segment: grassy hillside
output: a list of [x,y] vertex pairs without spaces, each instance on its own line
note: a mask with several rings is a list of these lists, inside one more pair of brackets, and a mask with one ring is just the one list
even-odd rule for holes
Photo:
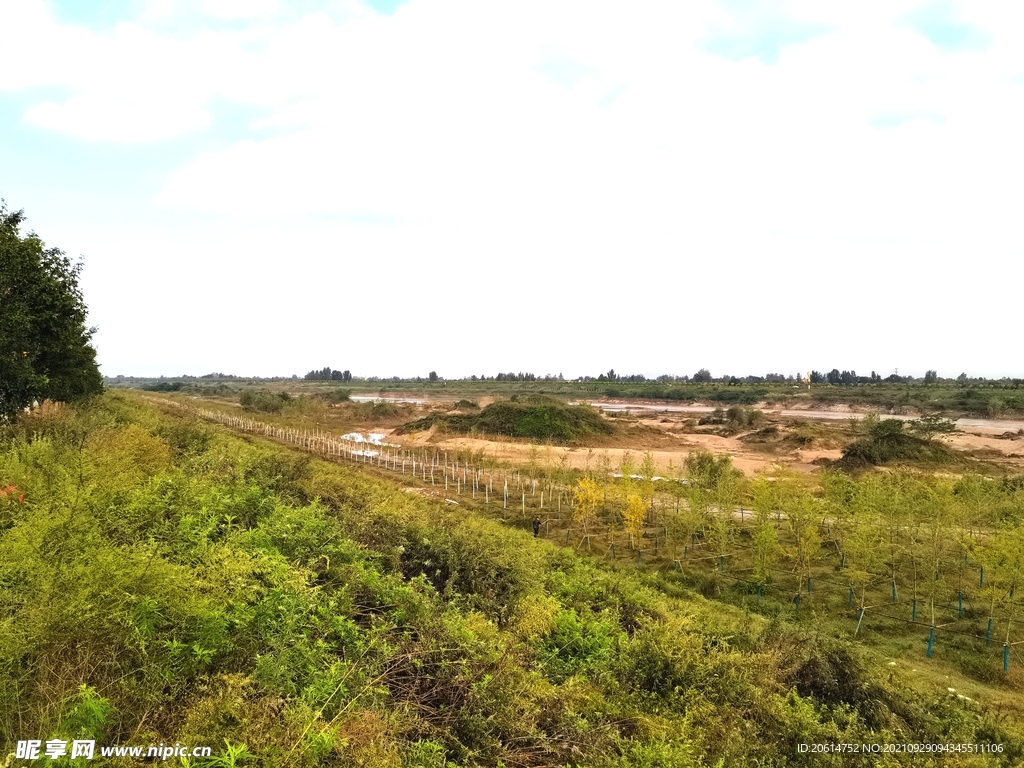
[[[800,753],[797,744],[835,742],[1001,743],[1005,765],[1024,759],[1020,728],[942,690],[923,687],[863,649],[695,596],[660,580],[608,567],[463,511],[408,493],[394,484],[149,406],[132,396],[112,392],[80,410],[50,409],[0,433],[0,488],[14,487],[0,496],[0,755],[21,738],[96,738],[100,744],[181,743],[213,746],[217,760],[189,765],[314,766],[622,766],[674,768],[702,765],[879,765],[879,759]],[[887,764],[990,765],[990,759],[957,754],[935,759],[897,754]]]

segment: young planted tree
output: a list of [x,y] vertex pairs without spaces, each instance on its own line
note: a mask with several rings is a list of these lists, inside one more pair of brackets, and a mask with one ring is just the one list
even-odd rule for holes
[[623,512],[624,524],[630,535],[631,545],[635,548],[640,548],[641,539],[646,521],[647,511],[647,506],[644,500],[630,483],[625,489],[623,493],[624,507]]
[[[1004,592],[1003,603],[1007,612],[1007,623],[1004,644],[1004,670],[1009,666],[1009,650],[1013,629],[1013,624],[1018,612],[1021,598],[1021,591],[1024,587],[1024,530],[1018,518],[1017,524],[1008,524],[994,542],[993,548],[1000,563],[1003,587],[1009,587],[1008,591]],[[1018,632],[1020,623],[1018,619]]]
[[623,509],[623,524],[629,536],[631,547],[637,547],[646,521],[646,509],[632,476],[636,469],[631,451],[625,450],[621,455],[619,467],[620,478],[617,495]]
[[619,472],[622,476],[622,480],[631,480],[636,471],[636,466],[632,452],[628,450],[624,450],[621,454],[619,466]]
[[916,480],[903,473],[895,473],[878,478],[868,478],[862,484],[862,501],[872,519],[876,520],[883,533],[887,567],[892,599],[896,600],[898,596],[898,580],[903,560],[912,550],[912,511]]
[[922,521],[919,529],[921,557],[926,567],[923,581],[928,585],[927,594],[930,624],[934,628],[936,621],[936,608],[945,590],[942,579],[951,555],[956,556],[959,550],[958,544],[949,537],[956,521],[955,503],[952,495],[939,493],[934,496],[929,513]]
[[853,524],[853,516],[859,488],[858,483],[847,474],[828,470],[821,476],[821,485],[824,493],[823,504],[827,522],[826,533],[835,550],[841,567],[845,565],[845,542]]
[[600,481],[602,492],[602,512],[607,510],[608,487],[611,480],[612,461],[606,449],[601,454],[598,459],[598,474]]
[[577,483],[573,491],[574,504],[570,520],[580,526],[585,533],[597,521],[597,512],[602,504],[603,492],[591,475],[584,475]]
[[779,483],[780,503],[789,533],[792,538],[791,548],[788,554],[797,580],[797,593],[803,585],[810,588],[813,568],[820,559],[821,545],[821,538],[819,534],[819,525],[822,518],[821,507],[811,495],[790,483]]
[[884,549],[884,541],[882,529],[876,524],[869,507],[855,502],[846,524],[842,541],[843,558],[844,566],[843,571],[849,583],[852,597],[857,596],[857,606],[859,610],[858,631],[860,626],[860,622],[867,607],[867,591],[870,586],[879,580],[879,570],[881,569]]
[[780,558],[780,551],[775,517],[779,509],[779,500],[775,485],[762,475],[755,482],[752,489],[752,498],[754,513],[754,522],[752,540],[754,567],[753,565],[753,577],[759,589],[771,583],[774,568]]
[[915,492],[906,498],[908,513],[908,527],[907,532],[909,543],[906,559],[911,583],[912,619],[916,621],[918,604],[930,570],[928,558],[927,540],[929,535],[925,525],[934,508],[947,502],[949,494],[949,485],[943,482],[926,483],[920,482],[915,484]]
[[686,559],[696,540],[696,535],[703,525],[706,518],[707,501],[705,493],[699,489],[688,486],[676,485],[677,491],[681,497],[677,508],[679,512],[670,516],[665,520],[669,538],[678,545],[678,541],[683,543],[682,558]]
[[719,474],[716,478],[714,487],[710,489],[710,493],[713,507],[710,511],[708,530],[710,534],[710,542],[719,559],[719,565],[724,571],[726,558],[734,547],[733,534],[735,527],[735,515],[739,494],[739,474],[731,471]]
[[970,560],[978,545],[979,538],[985,530],[992,531],[995,526],[994,511],[998,505],[997,487],[993,481],[975,474],[966,474],[953,486],[952,493],[954,502],[955,528],[951,533],[955,542],[957,590],[961,600],[972,580],[967,573],[971,567]]
[[651,511],[651,520],[653,523],[655,488],[655,483],[654,479],[657,475],[657,468],[652,453],[647,451],[639,467],[639,473],[641,477],[640,486],[640,494],[646,506]]
[[986,642],[990,642],[997,608],[1009,603],[1009,592],[1014,588],[1015,566],[1019,558],[1014,541],[1015,526],[1011,525],[1004,529],[998,530],[988,545],[977,552],[976,559],[982,568],[978,592],[988,609]]
[[735,492],[736,473],[728,456],[717,457],[707,450],[689,453],[684,461],[684,469],[687,476],[686,496],[690,514],[685,522],[693,527],[690,537],[691,545],[697,532],[717,551],[724,554],[723,548],[728,537],[728,529],[731,524],[731,507],[722,520],[714,511],[721,501],[721,495]]
[[541,456],[540,449],[537,445],[531,444],[528,449],[527,462],[526,467],[528,476],[532,479],[536,479],[541,468]]

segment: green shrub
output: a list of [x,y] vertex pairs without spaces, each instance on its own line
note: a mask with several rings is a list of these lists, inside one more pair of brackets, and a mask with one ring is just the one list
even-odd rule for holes
[[569,405],[554,398],[537,395],[491,403],[478,414],[453,415],[435,414],[404,426],[401,431],[408,432],[428,429],[436,424],[444,426],[454,432],[469,433],[474,432],[563,443],[572,443],[587,437],[611,434],[614,428],[596,411],[588,405]]
[[684,465],[689,484],[695,488],[706,489],[717,488],[723,481],[739,472],[732,467],[732,460],[730,456],[717,456],[709,451],[702,450],[689,453],[684,461]]
[[283,410],[284,406],[291,398],[287,393],[283,392],[276,394],[272,393],[267,390],[244,390],[239,397],[239,402],[244,410],[249,411],[267,413],[279,413]]
[[324,398],[333,403],[349,402],[351,398],[351,389],[337,388],[326,394]]
[[903,421],[896,419],[879,419],[872,414],[863,419],[862,426],[865,436],[851,444],[844,450],[840,465],[850,467],[870,465],[881,465],[903,461],[912,461],[933,463],[951,460],[953,456],[949,449],[941,443],[909,434],[905,431]]
[[143,386],[142,389],[147,391],[162,392],[176,392],[181,390],[184,386],[183,382],[165,382],[156,382]]
[[609,619],[609,615],[597,616],[586,613],[581,614],[571,608],[554,613],[553,620],[554,628],[541,640],[538,650],[538,657],[544,667],[545,673],[552,680],[561,681],[575,674],[594,674],[603,668],[611,656],[616,639],[620,632]]

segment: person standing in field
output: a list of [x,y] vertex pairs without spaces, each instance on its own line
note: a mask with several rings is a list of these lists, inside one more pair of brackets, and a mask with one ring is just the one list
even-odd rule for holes
[[541,519],[537,515],[534,519],[532,523],[534,537],[538,536],[541,523]]

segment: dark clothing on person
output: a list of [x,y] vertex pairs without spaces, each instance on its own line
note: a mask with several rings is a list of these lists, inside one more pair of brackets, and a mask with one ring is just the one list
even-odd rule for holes
[[535,517],[532,523],[532,525],[535,538],[538,536],[540,527],[541,521],[539,517]]

